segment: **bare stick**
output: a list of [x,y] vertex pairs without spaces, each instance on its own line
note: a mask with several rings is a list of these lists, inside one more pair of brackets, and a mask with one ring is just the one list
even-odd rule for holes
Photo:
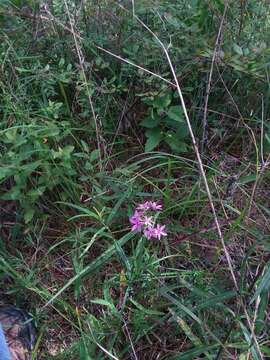
[[219,47],[220,47],[221,36],[223,28],[224,22],[228,7],[228,0],[227,0],[224,7],[224,11],[221,20],[218,33],[217,36],[213,53],[209,75],[206,91],[205,101],[203,117],[203,131],[201,145],[201,150],[203,150],[206,139],[207,118],[208,108],[209,97],[211,89],[211,85],[214,67],[215,62]]
[[262,95],[262,111],[261,132],[261,161],[262,166],[264,166],[265,162],[264,161],[264,100]]
[[176,88],[176,85],[172,82],[166,79],[160,75],[156,74],[149,70],[136,64],[131,61],[113,53],[112,52],[101,47],[96,45],[96,48],[118,59],[143,71],[153,76],[158,78]]

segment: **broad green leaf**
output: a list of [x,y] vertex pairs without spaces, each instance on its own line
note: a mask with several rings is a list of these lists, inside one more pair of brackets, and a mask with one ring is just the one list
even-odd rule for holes
[[13,186],[10,190],[4,193],[2,194],[4,195],[0,195],[0,198],[4,200],[21,200],[22,196],[23,196],[21,191],[21,187],[19,186]]
[[178,122],[183,122],[184,120],[183,112],[181,107],[179,106],[181,105],[176,105],[178,106],[172,106],[170,107],[168,112],[167,115],[169,118]]
[[161,141],[163,137],[163,135],[160,129],[161,128],[156,128],[146,131],[146,135],[148,138],[145,145],[145,151],[147,152],[151,151],[157,147]]
[[155,98],[153,102],[153,106],[157,108],[166,108],[170,105],[171,101],[171,94],[166,94],[162,96],[160,96]]
[[96,149],[92,151],[90,155],[90,162],[92,162],[96,161],[99,157],[99,151],[100,150]]
[[65,146],[62,150],[64,155],[68,157],[70,156],[70,155],[73,151],[74,150],[74,146],[72,145],[69,145]]
[[187,138],[189,134],[189,130],[187,125],[186,122],[182,122],[184,123],[179,123],[176,130],[177,137],[182,140],[183,139]]
[[165,137],[165,142],[170,146],[171,150],[177,153],[185,152],[187,151],[187,147],[186,143],[177,138],[177,134],[167,134],[166,139]]
[[39,159],[38,161],[32,162],[31,163],[29,162],[24,165],[21,165],[19,171],[20,169],[20,173],[29,174],[29,175],[39,167],[42,163]]
[[149,116],[145,118],[140,122],[141,127],[142,126],[150,129],[154,128],[158,126],[160,122],[160,117],[158,116],[153,116],[155,117]]

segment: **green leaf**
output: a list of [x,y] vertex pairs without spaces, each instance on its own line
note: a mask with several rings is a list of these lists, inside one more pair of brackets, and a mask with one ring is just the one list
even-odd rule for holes
[[96,149],[92,151],[90,155],[90,162],[92,162],[96,161],[99,157],[99,149]]
[[256,333],[259,334],[260,334],[263,329],[265,325],[266,320],[265,319],[267,313],[268,301],[268,297],[269,295],[267,291],[263,291],[261,294],[261,297],[257,314],[258,314],[256,320]]
[[103,299],[97,299],[95,300],[91,300],[91,303],[102,305],[108,307],[112,310],[116,309],[115,308],[114,305],[107,301]]
[[24,220],[26,224],[30,222],[32,219],[34,215],[34,208],[31,208],[27,209],[27,210],[24,215]]
[[10,169],[12,168],[0,167],[0,180],[4,179],[10,176],[10,174],[11,176],[14,170]]
[[165,141],[170,147],[172,151],[179,153],[188,151],[187,150],[187,146],[186,143],[179,139],[178,140],[177,134],[173,133],[174,134],[168,133],[166,136]]
[[241,183],[243,185],[248,183],[256,181],[256,179],[258,175],[256,174],[252,174],[250,175],[245,176],[241,177],[240,176],[239,183]]
[[260,277],[259,284],[254,295],[251,300],[250,303],[253,303],[257,298],[263,291],[268,291],[270,287],[270,266],[269,264],[268,268],[262,277]]
[[65,146],[62,150],[62,151],[64,155],[64,156],[69,157],[70,157],[70,155],[73,151],[74,150],[74,146],[72,145],[69,145]]
[[227,291],[214,296],[213,296],[209,298],[206,300],[204,300],[196,305],[196,308],[201,310],[206,308],[210,308],[216,306],[224,306],[223,301],[233,298],[237,296],[237,292],[235,291]]
[[186,306],[179,301],[176,297],[174,293],[166,286],[163,286],[160,290],[161,295],[168,299],[171,303],[175,304],[177,308],[177,312],[182,313],[183,313],[188,316],[200,325],[202,325],[202,322],[200,318]]
[[10,190],[6,192],[2,195],[1,194],[1,199],[6,200],[21,200],[21,199],[23,196],[21,191],[21,187],[19,186],[13,186]]
[[6,131],[5,135],[9,142],[15,142],[17,133],[17,131],[19,129],[15,128],[11,128],[9,129],[7,130],[9,131]]
[[177,106],[172,106],[170,107],[168,112],[167,115],[169,118],[178,122],[183,122],[184,120],[183,112],[181,107],[179,105]]
[[189,135],[189,131],[188,127],[186,123],[179,123],[177,128],[176,130],[177,138],[182,140],[188,137]]
[[244,55],[243,54],[243,51],[241,47],[239,45],[235,44],[233,44],[233,48],[234,52],[240,56]]
[[201,346],[194,347],[194,348],[183,353],[181,353],[172,359],[179,360],[193,360],[197,358],[198,358],[199,355],[204,354],[208,351],[215,349],[216,349],[221,346],[218,343],[217,344]]
[[151,151],[157,147],[161,141],[163,137],[162,130],[161,132],[160,128],[156,128],[146,131],[146,135],[148,138],[145,145],[145,151],[147,152]]
[[21,175],[23,172],[25,176],[27,174],[29,175],[33,172],[39,167],[42,162],[40,160],[30,163],[26,163],[25,165],[21,165],[19,170],[20,170]]
[[71,221],[77,218],[83,217],[87,217],[96,219],[96,220],[100,221],[101,219],[99,215],[100,214],[95,213],[92,211],[88,209],[78,205],[66,202],[62,202],[60,201],[56,203],[67,205],[81,212],[80,213],[80,214],[74,216],[68,219],[70,220],[67,221]]
[[43,194],[46,189],[46,187],[45,186],[41,186],[41,187],[34,189],[30,190],[27,194],[27,196],[31,197],[32,199],[36,199],[40,196],[43,195]]
[[127,271],[128,274],[130,275],[132,271],[132,267],[131,266],[128,258],[125,253],[123,249],[118,243],[119,242],[115,242],[116,251],[121,261],[125,267]]
[[239,360],[247,360],[248,356],[248,354],[246,353],[242,353],[241,355],[240,353]]
[[22,68],[18,67],[15,67],[16,70],[20,73],[31,73],[34,71],[31,69]]
[[142,126],[150,129],[154,128],[158,126],[160,122],[160,117],[156,116],[152,117],[153,116],[149,116],[145,118],[141,121],[140,126]]
[[261,358],[261,357],[258,353],[253,341],[252,336],[249,331],[246,327],[242,322],[239,322],[241,328],[243,332],[245,339],[248,344],[249,345],[252,356],[252,359],[256,360],[260,360]]
[[163,314],[165,313],[154,310],[148,309],[143,306],[134,300],[135,299],[130,298],[131,303],[133,303],[133,305],[139,309],[139,310],[148,315],[153,315],[160,316],[165,315]]
[[171,101],[171,94],[167,94],[163,96],[156,97],[153,102],[153,106],[157,108],[166,108],[170,105]]
[[110,224],[117,214],[118,214],[121,207],[124,202],[129,195],[129,190],[122,194],[122,195],[117,202],[114,207],[111,211],[107,219],[107,223]]

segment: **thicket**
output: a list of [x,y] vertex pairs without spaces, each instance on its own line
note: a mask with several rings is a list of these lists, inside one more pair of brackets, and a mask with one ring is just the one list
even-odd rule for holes
[[[0,270],[0,300],[26,307],[35,318],[39,339],[34,353],[42,359],[256,359],[270,357],[269,340],[269,184],[270,135],[269,98],[270,13],[268,1],[184,0],[143,0],[125,1],[103,0],[51,0],[43,1],[5,0],[0,3],[0,207],[1,215]],[[158,217],[166,226],[167,237],[150,240],[130,230],[129,218],[138,204],[153,200],[164,206]],[[194,148],[187,120],[189,120],[197,143]],[[201,159],[205,175],[200,167]]]

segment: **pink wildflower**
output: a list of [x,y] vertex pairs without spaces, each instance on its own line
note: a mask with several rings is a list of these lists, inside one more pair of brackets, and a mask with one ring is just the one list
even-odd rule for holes
[[144,236],[148,239],[156,238],[156,239],[160,240],[162,236],[167,236],[165,229],[165,225],[157,224],[155,228],[155,219],[153,216],[149,216],[155,211],[162,211],[162,205],[156,202],[152,201],[147,201],[142,203],[137,206],[135,211],[133,215],[129,219],[132,226],[131,231],[143,232]]
[[153,218],[152,216],[148,217],[150,216],[144,216],[143,221],[144,225],[147,226],[152,226],[153,224]]
[[154,228],[151,226],[147,227],[144,231],[144,234],[147,239],[149,240],[153,237],[155,237],[155,228]]
[[148,201],[144,202],[146,203],[142,203],[138,205],[136,209],[139,210],[145,211],[150,209],[150,205]]
[[160,240],[162,236],[167,236],[167,233],[165,231],[165,225],[163,225],[157,224],[156,228],[154,230],[155,234],[156,235],[154,236]]
[[157,211],[161,211],[162,209],[162,205],[157,203],[158,202],[150,202],[150,206],[152,210]]
[[141,217],[142,213],[138,211],[134,211],[136,212],[129,218],[129,220],[132,225],[132,231],[140,231],[142,227],[144,224]]

